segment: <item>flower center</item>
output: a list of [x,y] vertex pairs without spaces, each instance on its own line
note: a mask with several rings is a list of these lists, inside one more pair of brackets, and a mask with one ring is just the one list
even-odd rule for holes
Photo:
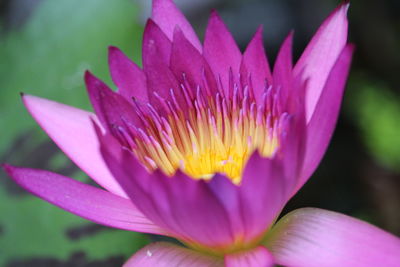
[[[227,98],[221,91],[213,94],[202,93],[199,86],[196,93],[190,93],[187,86],[181,85],[182,92],[177,92],[171,89],[167,100],[154,92],[154,97],[160,104],[157,110],[151,103],[144,107],[134,99],[135,108],[143,123],[143,127],[135,129],[136,133],[127,142],[139,160],[151,171],[158,168],[171,177],[179,169],[195,179],[211,179],[215,173],[222,173],[231,179],[233,183],[239,184],[245,164],[252,152],[256,150],[265,157],[271,157],[279,145],[279,135],[280,123],[286,114],[280,114],[277,90],[271,87],[267,88],[257,102],[248,87],[241,88],[235,85]],[[184,96],[184,103],[180,103],[176,97],[178,93]]]

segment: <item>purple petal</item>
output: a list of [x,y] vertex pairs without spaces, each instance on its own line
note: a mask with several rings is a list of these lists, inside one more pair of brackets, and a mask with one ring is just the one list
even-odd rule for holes
[[400,239],[372,225],[357,219],[335,212],[313,208],[304,208],[293,211],[282,218],[271,231],[265,243],[267,247],[272,253],[278,264],[286,266],[312,267],[317,266],[335,267],[338,266],[379,266],[392,267],[399,266],[400,260]]
[[122,267],[134,267],[138,266],[143,267],[151,267],[155,266],[160,267],[168,267],[172,266],[177,267],[184,267],[188,266],[195,267],[223,267],[223,262],[221,258],[219,258],[192,250],[179,246],[164,242],[160,242],[156,243],[153,243],[143,248],[133,255]]
[[[180,29],[176,27],[172,47],[170,66],[180,84],[185,84],[186,79],[191,88],[187,88],[191,90],[193,95],[196,95],[196,91],[198,86],[203,89],[206,85],[210,90],[209,95],[214,95],[217,88],[216,82],[210,67],[203,57],[190,43],[185,37]],[[207,93],[205,89],[203,93]]]
[[304,79],[309,78],[309,88],[306,94],[306,117],[308,122],[311,118],[329,74],[339,55],[343,49],[347,41],[347,33],[348,29],[347,12],[349,5],[350,4],[346,1],[341,5],[324,21],[310,42],[297,63],[294,69],[294,74],[297,75],[303,72]]
[[168,65],[170,61],[170,57],[172,44],[171,40],[165,35],[159,27],[153,20],[149,19],[146,24],[143,36],[142,55],[144,69],[146,69],[149,65],[152,66],[161,64]]
[[145,71],[148,83],[148,90],[150,103],[161,113],[170,112],[165,101],[168,100],[173,103],[171,95],[171,91],[174,92],[174,95],[180,107],[184,109],[187,105],[183,94],[181,93],[180,84],[171,70],[167,65],[161,62],[156,65],[150,65],[145,68]]
[[260,27],[247,47],[245,51],[242,59],[241,68],[241,79],[248,79],[248,75],[250,77],[255,98],[258,104],[260,104],[262,99],[262,95],[266,89],[266,86],[272,85],[272,77],[269,65],[264,48],[262,36],[262,27]]
[[175,93],[175,97],[180,106],[184,108],[186,106],[186,102],[180,90],[180,84],[169,67],[171,55],[172,43],[156,24],[152,20],[148,20],[144,33],[143,42],[143,61],[144,69],[147,79],[148,94],[150,102],[155,108],[161,112],[166,112],[165,106],[162,102],[166,100],[171,100],[171,89]]
[[274,263],[274,259],[271,253],[263,246],[259,246],[248,251],[240,252],[233,254],[229,254],[225,256],[225,267],[240,267],[244,266],[255,267],[271,267],[275,266]]
[[[263,158],[258,153],[254,153],[247,162],[243,175],[242,183],[238,186],[234,185],[229,179],[221,175],[215,175],[208,185],[214,194],[219,200],[227,212],[234,234],[243,238],[243,242],[253,243],[255,239],[260,238],[273,222],[278,215],[290,196],[293,189],[294,182],[296,182],[295,177],[287,177],[286,171],[290,174],[286,169],[285,163],[280,159],[282,155],[275,159]],[[294,158],[290,155],[289,160]]]
[[276,158],[275,159],[263,158],[255,151],[246,164],[243,174],[242,182],[239,188],[240,200],[242,215],[246,231],[245,236],[250,240],[260,236],[272,224],[274,220],[279,214],[285,203],[287,202],[290,190],[287,188],[286,179],[282,162]]
[[135,204],[146,216],[157,224],[166,229],[178,238],[192,244],[198,244],[209,247],[220,247],[233,242],[230,225],[225,211],[220,203],[207,186],[206,182],[194,180],[183,174],[179,171],[172,177],[168,177],[157,171],[152,174],[150,174],[141,166],[130,152],[124,150],[117,153],[111,151],[107,151],[107,147],[102,148],[104,157],[111,171],[115,175],[127,194]]
[[235,76],[239,73],[242,55],[237,45],[229,31],[215,10],[211,14],[205,35],[203,55],[211,67],[216,77],[216,79],[221,78],[224,89],[225,96],[229,96],[229,71],[231,68]]
[[112,78],[114,82],[118,88],[118,92],[123,96],[130,102],[132,98],[136,98],[146,103],[148,99],[147,95],[146,78],[142,70],[117,48],[115,47],[109,47],[109,65]]
[[127,100],[117,93],[111,90],[107,85],[87,71],[85,74],[85,80],[90,100],[97,115],[104,128],[109,132],[115,134],[115,131],[120,127],[124,128],[128,125],[140,126],[141,122],[140,118],[132,106]]
[[288,36],[285,39],[280,49],[274,66],[273,73],[274,86],[280,87],[283,92],[287,95],[291,93],[292,79],[292,50],[293,36],[293,32],[290,32]]
[[178,26],[183,32],[185,36],[200,53],[202,51],[202,47],[200,42],[196,34],[190,24],[185,17],[176,6],[172,0],[153,0],[152,11],[152,18],[159,26],[162,30],[168,37],[171,41],[173,38],[173,33],[176,26]]
[[352,56],[354,49],[354,45],[347,45],[343,50],[328,77],[325,87],[316,107],[313,115],[307,126],[307,140],[305,149],[306,149],[303,168],[297,189],[299,189],[311,175],[318,165],[327,148],[333,133],[339,113],[341,103],[344,89],[350,66]]
[[109,191],[120,196],[127,197],[108,169],[100,153],[98,140],[90,119],[98,120],[94,114],[86,111],[34,96],[26,95],[22,97],[25,106],[32,116],[49,136],[72,161],[76,164],[94,180],[100,185]]
[[22,187],[33,194],[67,211],[94,222],[108,226],[126,230],[158,234],[166,234],[166,232],[154,224],[148,219],[132,204],[130,200],[120,197],[108,192],[52,172],[41,170],[14,167],[9,165],[3,165],[4,169],[13,180]]

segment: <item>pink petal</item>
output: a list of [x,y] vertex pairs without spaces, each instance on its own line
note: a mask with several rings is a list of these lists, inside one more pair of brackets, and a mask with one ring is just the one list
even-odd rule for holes
[[208,247],[220,247],[233,242],[230,225],[226,212],[221,204],[208,187],[206,181],[197,181],[188,177],[179,171],[172,177],[168,177],[157,170],[151,174],[146,171],[129,151],[123,150],[118,151],[113,147],[102,146],[103,155],[110,169],[116,177],[136,206],[150,219],[162,228],[166,229],[176,237],[182,240],[193,243],[201,244]]
[[282,218],[271,231],[265,243],[267,247],[272,253],[278,264],[286,266],[311,267],[324,266],[328,267],[345,266],[359,267],[364,266],[379,266],[392,267],[399,266],[400,260],[400,239],[372,225],[360,220],[335,212],[314,208],[304,208],[293,211]]
[[180,85],[169,66],[170,62],[172,43],[156,24],[150,19],[147,23],[145,28],[143,40],[143,63],[144,69],[147,79],[148,94],[150,102],[156,109],[162,112],[166,112],[167,110],[160,101],[160,99],[171,100],[171,89],[175,92],[175,96],[180,106],[184,107],[187,105],[183,95],[180,90]]
[[274,86],[280,87],[284,94],[287,95],[291,94],[292,82],[292,50],[293,36],[293,32],[290,32],[284,41],[280,49],[274,66],[273,73]]
[[341,5],[325,20],[316,33],[300,58],[294,69],[294,74],[297,75],[304,71],[302,76],[306,79],[309,78],[309,88],[306,94],[306,111],[307,123],[311,118],[329,74],[339,55],[343,49],[347,41],[347,33],[348,29],[347,12],[349,5],[346,1]]
[[162,30],[168,37],[171,41],[173,38],[173,33],[176,26],[178,26],[183,32],[185,36],[200,53],[202,51],[202,47],[200,42],[197,36],[192,27],[185,17],[181,12],[176,6],[172,0],[153,0],[152,11],[152,18],[159,26]]
[[274,263],[274,259],[271,253],[263,246],[260,246],[255,248],[248,251],[240,252],[233,254],[229,254],[225,256],[225,267],[240,267],[244,266],[255,267],[271,267],[275,266]]
[[163,64],[168,65],[170,61],[171,47],[172,42],[171,41],[160,28],[153,20],[149,19],[146,24],[143,36],[142,55],[144,70],[150,65],[156,65]]
[[91,122],[91,118],[97,120],[94,114],[86,111],[34,96],[27,95],[23,95],[22,99],[27,109],[36,121],[68,157],[100,185],[109,191],[120,196],[126,197],[126,195],[107,168],[99,150],[99,143]]
[[123,96],[129,101],[130,101],[134,98],[147,102],[148,98],[147,95],[146,78],[142,70],[117,48],[115,47],[109,47],[109,65],[112,78],[114,82],[118,88],[118,92]]
[[229,70],[232,69],[234,75],[238,75],[241,61],[241,53],[237,45],[229,31],[215,10],[211,14],[205,35],[203,55],[211,67],[217,79],[221,77],[222,84],[224,88],[225,96],[229,97]]
[[262,95],[266,89],[266,87],[272,84],[272,77],[269,65],[264,48],[262,36],[262,27],[260,27],[247,47],[245,51],[242,59],[241,68],[241,79],[248,79],[248,75],[250,77],[254,93],[254,96],[258,103],[261,103]]
[[165,231],[156,226],[149,220],[132,204],[130,200],[120,197],[108,192],[52,172],[41,170],[15,167],[8,165],[3,166],[9,176],[13,178],[15,182],[28,191],[37,196],[67,211],[94,222],[108,226],[126,230],[158,234],[165,234]]
[[160,242],[156,243],[153,243],[143,248],[133,255],[122,267],[151,267],[155,266],[160,267],[188,267],[186,266],[195,267],[223,267],[223,261],[219,258],[182,247],[164,242]]
[[[255,151],[246,164],[243,174],[242,182],[239,188],[239,207],[236,213],[240,212],[245,228],[245,239],[251,240],[259,236],[273,223],[274,219],[278,216],[284,205],[287,202],[290,190],[287,186],[287,178],[284,173],[284,167],[278,159],[263,158]],[[224,204],[228,207],[228,202]],[[224,194],[218,197],[224,197]]]
[[[181,84],[185,84],[185,79],[189,84],[191,88],[187,88],[192,94],[192,96],[196,96],[198,85],[205,96],[210,95],[214,96],[217,89],[217,85],[213,74],[210,67],[203,57],[190,43],[185,37],[180,29],[176,27],[172,47],[170,66],[171,70],[173,71],[177,79]],[[210,92],[206,92],[208,88]]]
[[313,115],[307,126],[307,140],[305,149],[306,149],[303,168],[297,188],[298,190],[311,175],[318,165],[327,148],[333,133],[339,113],[341,101],[342,101],[343,93],[349,70],[352,56],[354,49],[354,45],[347,45],[343,50],[329,75],[321,96],[318,102]]
[[161,62],[158,64],[153,64],[146,67],[145,71],[148,83],[148,91],[150,103],[161,113],[169,112],[169,110],[166,106],[165,100],[170,100],[172,104],[173,102],[171,95],[171,91],[174,92],[174,96],[175,96],[180,107],[184,109],[188,105],[180,88],[180,84],[171,70],[167,65]]
[[108,86],[88,71],[85,74],[85,81],[91,103],[103,127],[109,132],[113,134],[118,135],[116,132],[121,127],[126,127],[126,125],[141,126],[142,122],[138,114],[134,109],[132,103],[134,102],[129,102],[123,97],[109,88]]

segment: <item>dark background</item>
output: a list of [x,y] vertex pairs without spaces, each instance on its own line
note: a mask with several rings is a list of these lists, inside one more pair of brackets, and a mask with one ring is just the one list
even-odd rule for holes
[[[73,165],[42,132],[25,110],[19,98],[20,91],[88,109],[89,105],[83,85],[83,71],[88,68],[111,85],[107,64],[107,45],[116,45],[140,64],[140,43],[144,23],[149,14],[150,1],[118,0],[114,1],[98,0],[1,0],[0,8],[0,161],[23,166],[47,169],[88,182],[88,178]],[[318,207],[341,212],[370,222],[400,236],[400,18],[400,2],[396,0],[353,0],[349,10],[350,40],[357,48],[338,125],[327,154],[313,177],[287,205],[285,212],[302,207]],[[0,266],[119,266],[136,250],[148,242],[149,238],[143,235],[105,228],[76,217],[31,196],[16,186],[0,171]],[[295,29],[294,58],[298,57],[321,22],[340,3],[336,1],[306,0],[265,1],[256,0],[176,0],[199,34],[203,35],[210,8],[217,8],[243,50],[259,24],[264,24],[265,43],[269,59],[273,61],[280,44],[291,29]]]

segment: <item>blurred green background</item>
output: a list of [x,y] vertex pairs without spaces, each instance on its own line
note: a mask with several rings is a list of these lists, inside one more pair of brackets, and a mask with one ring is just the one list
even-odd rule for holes
[[[20,101],[19,92],[32,94],[90,110],[83,82],[83,72],[88,69],[111,85],[107,62],[107,46],[112,45],[119,47],[130,57],[140,64],[141,37],[145,20],[149,13],[150,1],[118,0],[2,0],[0,7],[0,163],[6,162],[18,165],[51,170],[87,182],[88,178],[60,152],[28,115]],[[310,181],[287,205],[286,210],[309,206],[334,210],[366,220],[395,234],[400,235],[400,36],[399,1],[352,0],[350,10],[350,41],[356,43],[357,49],[338,126],[329,149],[322,163]],[[98,226],[54,207],[24,192],[0,171],[0,266],[119,266],[135,251],[154,237]],[[176,0],[199,34],[203,34],[210,8],[216,8],[229,26],[240,46],[244,48],[259,24],[264,24],[265,43],[270,60],[274,59],[280,44],[290,29],[295,28],[295,58],[297,58],[320,23],[339,2],[314,0],[249,0]]]

